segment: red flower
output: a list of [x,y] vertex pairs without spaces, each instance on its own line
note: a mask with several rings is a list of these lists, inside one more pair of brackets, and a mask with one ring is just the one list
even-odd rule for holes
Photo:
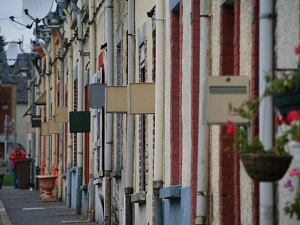
[[297,56],[298,55],[300,54],[300,44],[299,42],[298,46],[295,47],[294,52]]
[[292,111],[290,111],[287,115],[287,119],[286,117],[287,122],[291,123],[292,121],[296,121],[300,119],[300,112],[295,110]]
[[226,119],[226,124],[228,125],[232,124],[232,121],[230,119]]
[[291,122],[286,119],[288,118],[282,118],[282,122],[289,126],[290,124],[291,126]]
[[289,172],[290,177],[291,176],[295,176],[298,175],[298,171],[297,168],[293,168],[295,169],[291,169]]
[[277,125],[281,125],[284,121],[283,122],[283,117],[281,115],[277,115],[275,118],[275,122]]
[[226,133],[230,135],[233,135],[235,130],[234,126],[232,125],[228,125],[227,128]]

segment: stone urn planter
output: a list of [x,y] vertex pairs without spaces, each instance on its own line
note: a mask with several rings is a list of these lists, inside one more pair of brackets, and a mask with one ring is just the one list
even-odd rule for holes
[[57,201],[57,199],[53,196],[52,195],[52,190],[53,190],[55,185],[55,181],[57,177],[56,175],[37,175],[39,176],[35,176],[39,179],[40,188],[41,186],[42,193],[40,197],[40,200],[43,201]]

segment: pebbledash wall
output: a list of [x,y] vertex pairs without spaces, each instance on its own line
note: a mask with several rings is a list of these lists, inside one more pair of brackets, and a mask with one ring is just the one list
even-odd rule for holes
[[[274,13],[275,11],[274,26],[275,30],[274,37],[274,68],[296,68],[299,59],[294,54],[294,48],[299,42],[299,10],[300,4],[297,0],[289,2],[289,4],[282,0],[274,1]],[[239,11],[240,15],[239,26],[239,76],[251,76],[251,94],[257,93],[258,89],[257,83],[255,83],[258,78],[258,43],[259,25],[259,1],[255,0],[252,1],[242,0],[239,3]],[[215,125],[210,127],[210,188],[212,197],[211,202],[210,220],[211,224],[227,224],[224,216],[227,212],[222,210],[222,187],[220,186],[222,182],[222,177],[220,174],[224,168],[218,163],[224,161],[219,154],[222,149],[220,142],[220,137],[221,127]],[[258,184],[251,181],[245,172],[243,166],[239,162],[239,197],[240,223],[241,224],[259,224],[258,215],[259,217],[259,193]],[[217,76],[221,74],[220,64],[222,65],[220,60],[227,60],[220,57],[220,45],[222,45],[222,21],[220,24],[221,10],[219,2],[213,1],[211,6],[212,12],[211,40],[212,68],[212,76]],[[297,178],[293,179],[294,192],[283,188],[283,186],[289,176],[288,172],[283,179],[279,181],[275,189],[275,196],[274,200],[275,206],[274,215],[277,224],[285,224],[290,225],[295,224],[295,220],[291,219],[285,215],[283,209],[286,202],[293,199],[295,192],[299,186]],[[235,211],[226,216],[234,218],[239,215]],[[239,224],[239,221],[236,221],[229,224]],[[237,53],[235,51],[232,56],[236,57]],[[234,6],[234,15],[236,12],[236,6]],[[228,26],[228,21],[223,25]],[[257,120],[256,123],[253,127],[258,125]],[[293,163],[290,168],[294,168]]]
[[[289,1],[288,5],[285,0],[276,0],[275,10],[276,14],[275,20],[274,41],[274,67],[280,69],[288,68],[292,68],[296,69],[299,61],[299,57],[294,54],[294,49],[298,44],[300,40],[300,2],[297,0]],[[294,197],[296,192],[299,187],[299,179],[296,177],[291,178],[293,187],[294,187],[292,191],[283,187],[289,176],[287,172],[286,175],[278,182],[277,189],[277,194],[276,199],[278,218],[278,224],[284,224],[291,225],[298,224],[297,221],[290,219],[290,217],[284,214],[283,209],[287,201],[291,201]],[[295,168],[295,164],[291,163],[290,168]]]
[[[222,127],[213,124],[210,128],[210,191],[211,195],[210,202],[211,208],[209,217],[211,224],[252,224],[252,203],[251,194],[252,182],[246,174],[240,162],[235,159],[228,159],[224,153],[224,145],[228,145],[222,138],[224,131]],[[231,6],[220,6],[220,2],[216,1],[211,2],[212,17],[211,22],[211,76],[228,75],[232,75],[249,76],[250,80],[251,72],[252,48],[251,22],[252,2],[243,0]],[[232,190],[228,190],[226,185],[228,181],[227,171],[231,174],[231,179]],[[232,197],[227,197],[230,192]],[[231,168],[232,172],[227,169]],[[226,210],[231,207],[231,210]]]

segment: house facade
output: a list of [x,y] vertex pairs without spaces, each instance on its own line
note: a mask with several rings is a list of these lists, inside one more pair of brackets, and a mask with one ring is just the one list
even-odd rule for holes
[[[54,195],[87,219],[102,224],[183,224],[297,224],[297,220],[286,215],[283,209],[287,201],[291,200],[299,187],[299,178],[293,178],[293,192],[282,187],[289,177],[288,172],[278,183],[254,182],[249,178],[237,153],[229,154],[226,150],[234,142],[226,133],[225,118],[222,122],[222,101],[210,102],[210,81],[217,80],[218,84],[225,85],[224,81],[241,77],[245,80],[249,91],[248,97],[260,95],[264,87],[263,78],[266,74],[286,69],[297,69],[298,58],[294,53],[294,47],[299,43],[299,1],[243,0],[239,1],[179,0],[162,1],[146,0],[133,1],[93,0],[77,1],[57,0],[57,8],[44,19],[44,24],[38,31],[38,35],[44,42],[35,43],[35,48],[40,54],[41,73],[35,73],[34,79],[38,85],[30,95],[35,94],[33,116],[40,118],[41,126],[30,130],[29,139],[34,141],[33,150],[36,165],[36,173],[43,175],[50,174],[57,175]],[[250,137],[259,134],[265,146],[273,143],[276,133],[267,127],[276,127],[273,123],[266,125],[266,117],[273,118],[277,112],[266,104],[264,110],[248,124]],[[231,102],[231,96],[225,99],[220,96],[223,102]],[[52,22],[59,21],[58,25]]]

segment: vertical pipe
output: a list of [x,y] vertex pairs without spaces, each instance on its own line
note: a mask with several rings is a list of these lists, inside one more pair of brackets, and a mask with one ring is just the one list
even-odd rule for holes
[[[56,84],[57,86],[56,79],[56,68],[54,64],[52,67],[53,74],[52,75],[52,98],[53,104],[56,104]],[[55,158],[56,150],[56,137],[55,139],[56,134],[53,134],[52,137],[52,144],[51,155],[50,152],[48,157],[51,158],[52,165],[56,163],[56,156]],[[54,35],[52,35],[51,38],[51,50],[52,48],[51,55],[52,60],[53,62],[56,56],[55,45],[54,41],[55,39]],[[54,116],[54,107],[52,107],[52,113]]]
[[[67,150],[67,188],[66,201],[66,205],[67,207],[71,207],[71,172],[70,172],[72,164],[72,142],[73,142],[72,138],[72,134],[70,131],[70,126],[68,126]],[[73,48],[71,44],[69,51],[68,52],[68,112],[73,111]],[[70,41],[72,37],[73,32],[70,28],[70,24],[72,23],[72,19],[70,13],[65,9],[63,10],[67,17],[69,27],[68,30],[68,41]]]
[[[105,159],[105,175],[104,173],[105,179],[105,225],[111,225],[111,185],[110,174],[112,167],[111,163],[112,157],[112,150],[113,118],[112,113],[107,113],[106,118],[106,136]],[[112,0],[106,0],[106,9],[107,14],[106,23],[106,29],[107,49],[107,85],[112,87],[113,83],[113,9]]]
[[[45,138],[46,140],[46,144],[45,148],[46,152],[46,174],[51,174],[51,166],[49,153],[50,151],[50,136],[46,136]],[[50,56],[48,52],[46,55],[46,72],[48,75],[49,71],[49,68]],[[47,120],[50,119],[50,105],[48,104],[46,104],[46,118]],[[49,76],[46,75],[46,90],[51,90],[50,89],[50,81]],[[47,103],[50,102],[50,95],[49,91],[47,91],[46,94],[46,101]],[[39,79],[41,79],[40,77]]]
[[[82,26],[81,17],[82,17],[80,13],[77,14],[78,34],[78,52],[79,56],[78,65],[78,99],[77,110],[79,111],[83,111],[83,40],[82,42],[83,36],[83,30]],[[82,184],[83,174],[83,133],[77,133],[77,164],[78,168],[77,179],[77,186],[76,207],[76,213],[78,216],[81,212],[81,196],[82,196],[80,188]]]
[[154,196],[155,218],[155,225],[162,225],[162,201],[159,197],[159,191],[163,185],[163,149],[164,109],[164,1],[156,0],[156,68],[155,75],[156,73],[155,96],[155,143],[154,166],[154,173],[153,192]]
[[[272,72],[273,60],[273,12],[274,0],[260,0],[260,10],[259,33],[259,95],[262,96],[265,90],[266,84],[264,77],[266,74]],[[259,138],[264,146],[265,149],[270,149],[272,146],[273,124],[273,120],[272,101],[271,96],[263,98],[260,104],[259,109]],[[274,188],[273,183],[267,182],[260,182],[260,225],[274,225]]]
[[[127,225],[132,224],[132,209],[131,196],[133,192],[133,172],[134,150],[134,115],[128,113],[127,118],[127,143],[126,150],[127,148],[126,159],[126,171],[125,192],[124,190],[125,196],[125,220]],[[134,82],[134,78],[135,72],[134,68],[135,62],[135,51],[134,20],[134,8],[135,0],[128,0],[128,85]]]
[[[62,179],[61,174],[62,176],[63,160],[63,147],[64,141],[63,143],[64,137],[64,125],[61,121],[59,124],[59,153],[58,151],[59,156],[59,160],[58,165],[59,163],[58,170],[58,199],[61,199],[62,197]],[[60,47],[59,54],[60,59],[59,74],[60,83],[59,96],[59,106],[62,107],[64,106],[64,68],[63,49],[63,37],[60,31],[58,30],[57,29],[57,33],[59,36]]]
[[[205,17],[201,17],[200,20],[200,71],[199,94],[199,113],[198,148],[197,179],[197,190],[196,211],[196,215],[195,224],[207,224],[207,203],[208,181],[208,159],[207,136],[206,113],[206,104],[205,93],[206,79],[210,72],[210,36],[209,38],[210,30],[209,32],[210,24],[210,17],[209,16]],[[200,15],[208,15],[210,11],[210,6],[208,0],[201,0],[200,3]]]
[[[94,221],[95,219],[95,189],[93,184],[93,180],[94,176],[93,177],[94,167],[94,149],[90,147],[89,162],[89,183],[88,188],[89,198],[88,217],[88,221]],[[95,29],[95,24],[91,22],[90,27],[90,71],[91,75],[94,75],[96,71],[96,54],[95,49],[96,44],[95,40],[96,36]],[[95,3],[94,0],[89,0],[89,21],[92,21],[94,14]],[[91,129],[94,133],[94,124],[92,119],[91,121],[91,125],[92,129]],[[90,140],[93,141],[92,137]]]
[[[48,121],[50,118],[50,103],[50,78],[47,74],[46,77],[46,113],[46,117]],[[50,136],[46,136],[46,144],[45,148],[46,152],[46,174],[51,174],[50,165],[50,159],[49,155],[50,147]],[[46,73],[49,74],[49,69],[50,57],[49,52],[47,52],[46,57]]]

